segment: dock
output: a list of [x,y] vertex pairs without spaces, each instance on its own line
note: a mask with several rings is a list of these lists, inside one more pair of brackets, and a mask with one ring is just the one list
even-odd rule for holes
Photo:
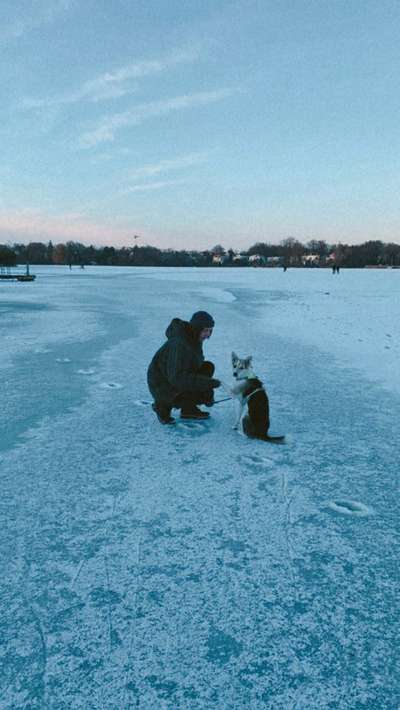
[[0,280],[14,281],[25,282],[31,282],[36,279],[36,275],[30,273],[29,266],[27,263],[25,272],[12,272],[11,267],[5,266],[0,266]]

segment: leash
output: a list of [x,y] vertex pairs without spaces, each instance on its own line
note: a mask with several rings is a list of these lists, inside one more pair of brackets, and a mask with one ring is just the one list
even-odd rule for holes
[[[248,397],[245,398],[246,404],[252,396],[258,392],[264,391],[264,389],[265,388],[261,387],[255,390],[248,395],[246,396]],[[213,405],[214,404],[215,404],[227,401],[232,400],[235,398],[231,396],[218,400],[214,401]]]
[[215,404],[223,402],[234,399],[231,397],[227,397],[219,400],[214,401],[213,405],[214,404]]

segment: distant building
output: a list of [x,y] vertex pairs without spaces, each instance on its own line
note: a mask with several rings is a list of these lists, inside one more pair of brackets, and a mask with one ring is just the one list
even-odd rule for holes
[[212,264],[215,265],[220,266],[224,265],[229,262],[229,256],[225,254],[214,254],[212,258]]
[[262,255],[256,254],[254,254],[249,257],[248,261],[250,265],[255,266],[265,266],[266,262],[266,258]]
[[249,263],[249,259],[248,255],[239,253],[237,253],[233,256],[232,261],[232,262],[238,264],[238,263],[243,264],[247,264]]
[[320,256],[317,254],[306,254],[301,257],[301,259],[303,266],[319,266],[320,260]]
[[284,262],[284,257],[282,256],[268,256],[270,257],[266,257],[266,266],[270,267],[274,267],[281,266]]

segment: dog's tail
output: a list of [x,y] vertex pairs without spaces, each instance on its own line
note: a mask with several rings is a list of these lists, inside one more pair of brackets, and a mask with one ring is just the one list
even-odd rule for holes
[[280,444],[285,443],[285,436],[271,436],[263,432],[256,429],[252,423],[249,416],[246,414],[242,421],[242,425],[244,433],[249,437],[272,443]]

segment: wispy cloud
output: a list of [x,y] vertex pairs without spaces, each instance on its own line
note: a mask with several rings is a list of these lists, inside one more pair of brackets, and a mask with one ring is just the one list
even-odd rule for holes
[[56,20],[58,16],[68,10],[75,0],[38,0],[40,1],[32,4],[32,10],[30,14],[26,9],[23,16],[11,18],[9,16],[3,23],[0,16],[0,41],[4,41],[17,39],[34,30],[46,24],[50,24]]
[[81,147],[86,148],[93,147],[101,143],[113,141],[117,132],[122,128],[141,124],[148,119],[158,116],[165,115],[175,111],[187,109],[220,101],[232,95],[237,90],[229,89],[223,89],[206,92],[199,92],[153,102],[139,104],[131,110],[105,117],[101,123],[94,130],[89,131],[82,135],[80,143]]
[[123,190],[121,194],[128,194],[138,192],[143,192],[157,190],[167,187],[174,186],[178,184],[182,184],[187,181],[181,179],[175,179],[177,180],[172,180],[158,181],[150,183],[138,184],[130,187]]
[[161,173],[183,169],[197,165],[205,162],[207,158],[207,153],[192,153],[187,155],[181,156],[171,159],[163,160],[153,164],[148,164],[141,167],[137,168],[130,172],[129,177],[132,181],[138,179],[145,177],[152,177],[160,174]]
[[61,105],[72,104],[82,101],[96,102],[120,97],[135,92],[137,88],[137,81],[144,77],[164,72],[176,65],[194,61],[198,56],[198,52],[194,50],[177,51],[162,59],[144,60],[130,63],[113,71],[106,72],[93,79],[87,81],[75,90],[44,98],[25,98],[21,107],[28,109],[43,108]]
[[[129,179],[134,181],[146,178],[152,178],[163,173],[182,170],[204,163],[207,158],[207,153],[193,153],[170,159],[162,160],[157,163],[149,164],[136,168],[129,173]],[[184,179],[170,179],[134,184],[123,189],[120,194],[125,194],[157,190],[186,182],[188,181]]]

